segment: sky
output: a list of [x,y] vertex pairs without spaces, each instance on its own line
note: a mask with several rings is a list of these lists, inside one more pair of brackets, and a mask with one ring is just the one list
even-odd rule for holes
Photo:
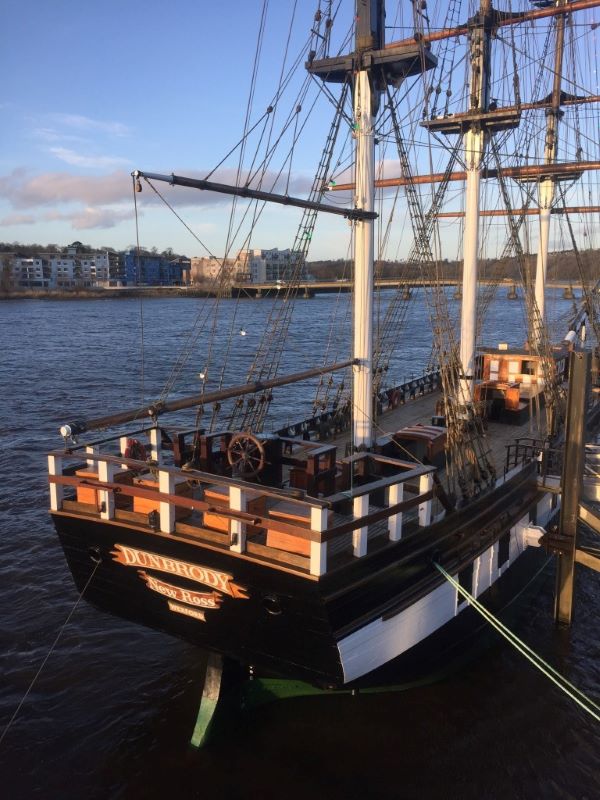
[[[0,241],[65,245],[78,240],[95,247],[127,248],[138,241],[143,248],[172,249],[189,256],[225,255],[232,201],[225,196],[156,184],[181,218],[181,222],[147,186],[137,198],[139,228],[136,224],[130,173],[134,170],[205,177],[239,141],[244,126],[262,9],[267,11],[255,89],[251,103],[250,126],[259,120],[272,102],[283,66],[297,59],[300,69],[275,110],[272,133],[261,122],[248,142],[244,157],[245,168],[251,166],[256,143],[272,142],[295,106],[317,0],[124,0],[4,0],[0,5],[0,67],[4,79],[0,87]],[[333,111],[331,103],[319,94],[314,80],[298,117],[306,126],[274,189],[306,198],[321,155]],[[250,242],[240,233],[230,237],[230,256],[243,246],[291,248],[302,215],[296,210],[270,205],[258,219]],[[308,259],[348,257],[350,229],[344,218],[320,215]],[[533,67],[532,78],[521,75],[521,90],[526,98],[534,87],[545,36],[524,29],[515,34],[518,55]],[[450,62],[441,44],[434,48],[445,73],[444,91],[453,81],[452,110],[460,110],[464,102],[466,60],[459,55]],[[402,196],[398,201],[394,231],[398,242],[388,247],[385,257],[405,257],[412,239]],[[596,10],[580,16],[586,24],[572,29],[576,48],[598,55],[595,28]],[[443,220],[441,237],[447,258],[460,256],[461,222]],[[504,104],[514,103],[514,79],[510,59],[494,85],[494,93],[505,92]],[[332,53],[351,29],[352,3],[345,3],[347,11],[335,18]],[[397,152],[390,136],[386,151],[383,138],[376,157],[389,174],[397,174]],[[239,148],[215,172],[212,179],[230,183],[236,181]],[[443,171],[448,155],[439,145],[430,166],[429,153],[422,152],[422,172]],[[491,221],[486,242],[495,237],[498,254],[504,246],[505,221]],[[597,130],[593,127],[583,141],[586,158],[596,158]],[[452,184],[449,193],[457,210],[463,207],[464,184]],[[417,123],[423,111],[423,103],[403,106],[401,123],[407,122],[407,107]],[[481,205],[493,207],[501,201],[497,188],[489,187]],[[297,129],[293,120],[281,142],[284,155]],[[544,114],[539,114],[534,142],[543,147]],[[427,5],[432,19],[449,5],[435,0]],[[348,126],[343,124],[341,151],[349,159]],[[347,173],[349,160],[337,165],[336,177]],[[494,44],[497,51],[507,51],[509,37]],[[596,124],[582,112],[576,124]],[[271,188],[275,160],[263,188]],[[237,203],[238,220],[249,204]],[[406,0],[399,5],[409,15],[412,5]],[[343,197],[329,193],[330,201],[344,203]],[[504,145],[506,159],[512,157],[511,143]],[[293,15],[295,25],[288,44],[288,32]]]
[[[3,0],[1,11],[0,67],[5,78],[0,89],[0,241],[65,245],[75,240],[97,247],[125,248],[137,241],[130,173],[135,169],[161,173],[205,176],[239,140],[245,116],[263,0],[172,0],[168,4],[162,0]],[[172,248],[188,255],[222,254],[232,200],[212,194],[172,189],[164,184],[160,186],[197,239],[147,189],[139,196],[139,236],[142,247]],[[293,0],[270,0],[252,119],[260,118],[278,81]],[[291,247],[299,214],[279,208],[266,212],[252,247]],[[306,196],[322,144],[317,148],[297,146],[289,174],[288,192]],[[308,35],[315,6],[311,0],[301,0],[296,8],[299,35],[290,42],[289,55],[303,52],[304,35]],[[330,242],[315,253],[317,257],[343,257],[346,250]],[[236,154],[213,177],[225,179],[235,176]],[[344,219],[324,224],[343,229]]]

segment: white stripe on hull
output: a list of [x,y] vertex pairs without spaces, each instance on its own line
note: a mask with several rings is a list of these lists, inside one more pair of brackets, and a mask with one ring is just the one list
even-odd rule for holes
[[[339,641],[338,648],[345,684],[362,676],[404,653],[434,633],[467,607],[467,602],[458,602],[457,592],[450,583],[444,583],[405,610],[386,620],[379,618]],[[474,561],[472,587],[467,587],[476,596],[481,595],[507,570],[526,549],[526,530],[529,524],[529,513],[510,530],[509,558],[500,568],[498,564],[499,542],[495,543]],[[552,496],[547,494],[538,504],[537,513],[538,524],[545,524],[548,518],[555,510],[551,508]]]

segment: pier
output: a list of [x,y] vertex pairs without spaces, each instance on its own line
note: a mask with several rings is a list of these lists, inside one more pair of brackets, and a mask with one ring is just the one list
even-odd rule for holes
[[[236,283],[231,286],[231,297],[262,299],[266,297],[275,297],[291,290],[295,296],[303,296],[308,298],[318,294],[352,292],[353,282],[349,280],[336,279],[338,280],[308,281],[294,284],[282,282],[278,283]],[[405,300],[409,298],[413,289],[426,288],[433,286],[432,281],[421,278],[401,279],[394,278],[375,280],[376,289],[403,289]],[[505,279],[500,281],[488,279],[479,280],[480,285],[496,285],[506,287],[508,299],[515,299],[517,295],[517,288],[513,279]],[[566,297],[573,298],[572,281],[551,281],[547,283],[549,289],[561,289]],[[440,280],[437,284],[453,288],[455,299],[460,299],[460,293],[459,282],[455,279]],[[195,287],[190,287],[191,292]]]

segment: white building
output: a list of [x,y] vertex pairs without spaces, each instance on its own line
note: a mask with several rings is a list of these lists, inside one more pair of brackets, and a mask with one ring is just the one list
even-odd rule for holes
[[290,249],[280,250],[276,248],[270,249],[254,249],[246,251],[251,283],[266,283],[280,281],[301,280],[307,280],[306,268],[303,255],[300,251],[294,251]]
[[29,258],[18,257],[12,254],[4,256],[4,262],[8,261],[9,273],[8,286],[12,289],[53,289],[86,288],[109,285],[120,282],[118,254],[107,251],[77,255],[73,247],[69,247],[67,254],[48,253]]
[[47,289],[53,287],[51,267],[47,259],[41,257],[23,258],[16,257],[12,259],[11,266],[11,285],[15,288]]

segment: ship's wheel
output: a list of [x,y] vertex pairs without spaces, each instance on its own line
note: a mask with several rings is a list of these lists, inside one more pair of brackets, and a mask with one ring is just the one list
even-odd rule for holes
[[266,460],[264,445],[257,437],[249,433],[238,433],[233,435],[227,448],[227,458],[235,473],[245,478],[253,477],[259,474],[265,466]]

